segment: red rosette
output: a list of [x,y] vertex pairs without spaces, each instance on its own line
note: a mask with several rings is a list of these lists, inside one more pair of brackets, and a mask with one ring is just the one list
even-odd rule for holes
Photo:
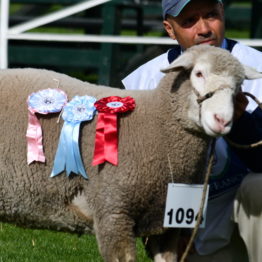
[[120,113],[124,113],[129,111],[133,111],[135,107],[135,100],[130,96],[122,98],[117,96],[109,96],[111,97],[106,97],[99,100],[94,104],[98,112],[98,117],[96,129],[95,146],[94,155],[92,165],[97,165],[105,162],[106,161],[111,163],[114,165],[118,165],[118,139],[117,116]]
[[135,100],[131,97],[130,96],[122,98],[118,96],[109,96],[111,97],[106,97],[96,101],[95,106],[98,112],[105,113],[115,114],[116,113],[123,113],[125,112],[134,110],[135,106]]

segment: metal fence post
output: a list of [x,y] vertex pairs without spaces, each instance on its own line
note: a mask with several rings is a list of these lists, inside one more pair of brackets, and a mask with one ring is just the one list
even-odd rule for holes
[[9,0],[0,0],[0,7],[1,5],[0,14],[0,68],[3,69],[7,68],[8,64],[8,35],[7,37],[8,31],[9,11]]
[[253,0],[252,3],[252,10],[251,27],[251,38],[255,38],[257,39],[262,38],[262,21],[261,12],[262,4],[262,0]]

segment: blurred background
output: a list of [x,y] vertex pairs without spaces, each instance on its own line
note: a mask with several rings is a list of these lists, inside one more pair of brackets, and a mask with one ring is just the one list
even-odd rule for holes
[[[161,5],[161,0],[90,0],[86,1],[74,0],[0,0],[0,68],[30,67],[51,69],[90,82],[117,87],[121,87],[121,79],[133,70],[150,59],[164,52],[175,44],[165,34],[162,26]],[[89,261],[102,262],[96,243],[95,237],[86,235],[81,237],[64,233],[53,232],[46,230],[26,230],[0,222],[0,261]],[[262,50],[262,0],[246,1],[224,0],[226,15],[226,36],[235,39],[239,39],[249,45]],[[138,262],[149,262],[140,238],[138,242]]]
[[[117,87],[121,87],[121,79],[144,62],[164,52],[172,46],[170,41],[164,31],[162,26],[161,5],[161,0],[108,0],[104,1],[94,0],[85,1],[73,0],[1,0],[1,19],[6,19],[8,29],[2,28],[2,39],[9,34],[7,41],[7,67],[11,68],[20,67],[30,67],[51,69],[90,82]],[[246,43],[258,49],[262,48],[255,40],[262,40],[262,0],[247,1],[241,0],[224,0],[226,15],[226,36],[233,39],[250,40]],[[69,12],[83,3],[92,3],[93,7],[78,12],[58,20],[54,20],[46,24],[30,29],[30,21],[36,21],[41,18],[48,20],[52,14],[57,18],[61,12]],[[62,40],[53,40],[52,35],[60,35],[66,37]],[[117,36],[109,43],[108,36]],[[25,37],[19,36],[18,32],[25,33]],[[129,39],[130,36],[137,37],[135,41]],[[3,48],[5,42],[1,41],[0,49]],[[8,11],[4,12],[3,8],[7,8],[4,4],[8,6]],[[23,28],[19,25],[29,25],[29,26]]]

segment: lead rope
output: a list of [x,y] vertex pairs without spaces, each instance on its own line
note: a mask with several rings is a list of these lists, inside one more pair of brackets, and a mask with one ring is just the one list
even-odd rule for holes
[[[188,255],[196,235],[200,225],[202,217],[204,207],[205,199],[207,191],[209,178],[211,173],[212,166],[214,158],[214,154],[215,144],[216,139],[213,139],[211,143],[211,148],[210,155],[204,181],[204,184],[200,206],[197,218],[196,224],[191,234],[191,236],[184,252],[180,260],[180,262],[185,262],[185,260]],[[197,102],[199,105],[199,119],[201,119],[201,110],[202,102],[209,98],[213,96],[216,91],[222,90],[229,87],[225,87],[223,86],[219,88],[202,96],[201,96],[199,92],[194,88],[193,89],[194,92],[197,97]]]
[[205,200],[207,191],[209,178],[211,173],[214,157],[215,145],[216,139],[214,138],[211,143],[210,157],[209,158],[208,165],[205,176],[201,202],[200,201],[200,206],[197,218],[196,224],[191,234],[191,236],[186,248],[180,260],[180,262],[185,262],[185,260],[188,255],[194,240],[197,232],[199,228],[201,221],[203,212]]

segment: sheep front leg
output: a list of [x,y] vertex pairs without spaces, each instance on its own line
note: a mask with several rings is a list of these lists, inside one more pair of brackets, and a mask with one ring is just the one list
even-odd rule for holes
[[145,246],[149,256],[155,261],[153,262],[176,262],[177,260],[177,247],[179,236],[179,230],[175,229],[171,229],[166,232],[160,235],[155,235],[151,236],[146,239],[145,240]]
[[103,258],[107,262],[135,262],[136,258],[136,253],[135,238],[133,230],[134,222],[130,218],[123,214],[112,214],[110,215],[104,215],[103,218],[95,219],[95,226],[96,236],[100,252]]

